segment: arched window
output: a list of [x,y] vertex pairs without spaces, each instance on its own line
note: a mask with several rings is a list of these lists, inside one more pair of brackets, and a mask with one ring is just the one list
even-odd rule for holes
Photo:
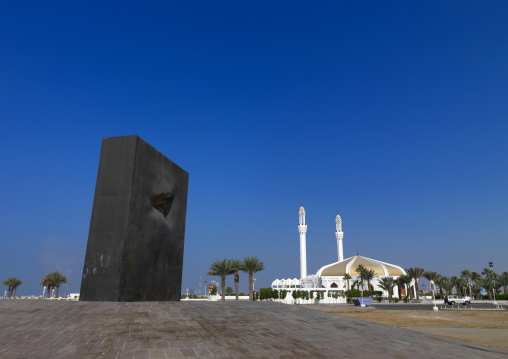
[[330,287],[331,288],[338,288],[338,287],[337,283],[333,282]]

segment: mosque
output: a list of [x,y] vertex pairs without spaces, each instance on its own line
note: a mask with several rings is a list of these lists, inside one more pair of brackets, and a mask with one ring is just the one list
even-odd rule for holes
[[[376,276],[370,283],[371,287],[370,290],[383,291],[383,296],[387,297],[388,293],[379,287],[379,278],[389,276],[395,279],[402,275],[407,274],[402,267],[377,260],[357,255],[346,259],[343,258],[343,240],[344,234],[342,228],[342,220],[338,212],[335,219],[336,228],[335,233],[335,237],[337,241],[337,247],[338,261],[330,264],[325,265],[319,269],[315,275],[307,275],[306,240],[307,225],[305,219],[306,213],[302,204],[299,211],[299,220],[298,229],[300,236],[300,278],[286,279],[276,280],[272,282],[272,289],[286,289],[291,291],[297,289],[311,289],[325,292],[350,289],[352,284],[355,280],[359,280],[359,275],[355,270],[360,264],[369,270],[373,269]],[[398,287],[396,285],[391,296],[398,297]],[[406,295],[406,288],[401,286],[401,296],[403,299]],[[350,277],[349,282],[344,278],[347,273]]]

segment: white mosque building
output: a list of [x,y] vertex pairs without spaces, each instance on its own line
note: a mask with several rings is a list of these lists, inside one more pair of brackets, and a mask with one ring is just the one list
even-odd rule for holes
[[[307,225],[305,219],[305,210],[302,204],[299,211],[299,220],[298,229],[300,236],[300,278],[286,279],[277,279],[272,282],[272,289],[285,289],[291,291],[301,289],[305,289],[317,291],[325,291],[325,298],[322,302],[326,303],[331,301],[326,294],[331,291],[345,291],[350,289],[351,285],[355,280],[359,280],[359,275],[355,270],[360,264],[368,270],[373,270],[376,276],[370,283],[372,288],[369,289],[383,292],[383,296],[388,297],[388,293],[379,287],[379,278],[389,276],[395,279],[402,275],[407,274],[402,267],[377,260],[357,255],[346,259],[343,258],[343,240],[344,234],[342,228],[342,220],[339,214],[336,215],[335,224],[336,224],[335,237],[337,241],[337,247],[338,261],[324,266],[319,269],[315,275],[307,275],[306,240]],[[391,296],[398,297],[398,287],[396,285]],[[405,298],[406,292],[406,287],[401,288],[401,296]],[[348,281],[343,278],[347,274],[353,278],[349,280],[349,288]],[[291,301],[291,295],[286,296],[286,303]],[[345,298],[341,301],[345,303]],[[337,302],[336,298],[333,302]]]

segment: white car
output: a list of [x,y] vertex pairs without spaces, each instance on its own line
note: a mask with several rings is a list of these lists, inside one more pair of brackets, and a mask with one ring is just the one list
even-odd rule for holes
[[456,295],[450,295],[445,297],[445,303],[447,303],[451,305],[458,304],[462,304],[466,305],[470,304],[470,298],[468,297],[464,297]]

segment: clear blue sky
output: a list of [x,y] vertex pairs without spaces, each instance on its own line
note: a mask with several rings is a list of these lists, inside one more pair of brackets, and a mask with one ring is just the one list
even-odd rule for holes
[[[492,260],[497,273],[508,269],[508,185],[508,1],[346,2],[264,1],[260,2],[24,1],[0,1],[0,148],[1,154],[0,280],[14,275],[24,281],[18,294],[40,293],[39,280],[50,270],[61,270],[72,282],[62,291],[79,292],[102,137],[137,134],[190,173],[183,287],[197,289],[200,269],[205,273],[213,259],[258,256],[268,269],[258,274],[257,288],[269,286],[274,278],[299,276],[298,209],[302,201],[307,211],[307,245],[309,274],[337,259],[333,220],[338,209],[343,217],[345,257],[359,254],[405,267],[417,266],[451,276],[464,269],[480,271]],[[241,275],[241,289],[247,291],[247,275]]]

